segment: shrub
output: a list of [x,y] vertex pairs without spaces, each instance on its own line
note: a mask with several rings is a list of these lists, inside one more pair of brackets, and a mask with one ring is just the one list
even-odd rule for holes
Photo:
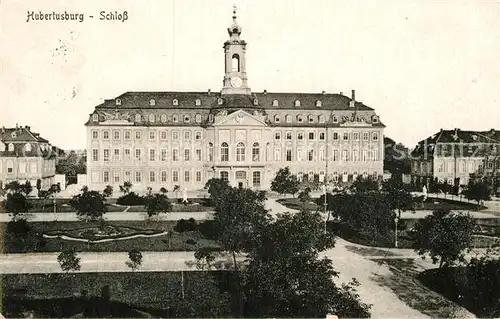
[[187,241],[186,239],[186,243],[190,245],[195,245],[198,243],[196,241],[192,239],[188,239]]
[[145,199],[141,196],[135,193],[135,192],[131,192],[127,194],[118,198],[117,200],[117,204],[120,205],[132,206],[145,205]]
[[193,204],[192,200],[189,200],[188,198],[187,203],[183,201],[183,199],[182,198],[178,198],[177,201],[178,204],[191,205]]
[[180,233],[190,231],[196,231],[198,228],[198,226],[196,222],[193,218],[188,219],[190,220],[181,219],[178,221],[174,228],[175,231]]
[[198,229],[203,236],[205,238],[209,240],[217,240],[219,236],[219,229],[214,221],[210,220],[208,220],[203,222],[198,225]]

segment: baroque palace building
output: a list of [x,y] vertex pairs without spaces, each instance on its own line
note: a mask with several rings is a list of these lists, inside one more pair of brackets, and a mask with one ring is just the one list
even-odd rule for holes
[[235,12],[232,25],[228,28],[229,38],[224,44],[224,75],[222,91],[216,92],[128,92],[97,105],[86,122],[87,136],[87,185],[93,189],[102,189],[107,185],[118,186],[129,180],[138,191],[150,187],[156,190],[162,187],[170,189],[175,185],[188,190],[201,190],[207,181],[214,177],[228,180],[232,186],[268,189],[277,171],[286,166],[302,180],[351,181],[360,175],[380,177],[383,173],[383,134],[384,126],[373,109],[355,100],[354,90],[350,98],[342,94],[312,93],[290,93],[252,92],[248,84],[246,69],[246,42],[240,38],[242,28],[237,24]]

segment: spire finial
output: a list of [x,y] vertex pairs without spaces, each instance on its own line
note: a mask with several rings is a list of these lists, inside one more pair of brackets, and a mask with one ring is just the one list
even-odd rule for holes
[[236,22],[236,18],[237,18],[236,14],[237,8],[235,4],[233,4],[233,17],[232,17],[234,22]]

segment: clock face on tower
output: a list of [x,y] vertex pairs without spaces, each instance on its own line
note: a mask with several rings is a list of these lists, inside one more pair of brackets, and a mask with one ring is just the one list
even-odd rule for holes
[[230,81],[230,83],[232,87],[239,88],[242,84],[243,81],[242,80],[240,77],[232,77]]

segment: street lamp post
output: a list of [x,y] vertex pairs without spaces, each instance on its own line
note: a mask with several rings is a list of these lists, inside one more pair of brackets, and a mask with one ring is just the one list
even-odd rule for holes
[[399,219],[397,215],[394,219],[395,223],[395,248],[398,248],[398,223]]

